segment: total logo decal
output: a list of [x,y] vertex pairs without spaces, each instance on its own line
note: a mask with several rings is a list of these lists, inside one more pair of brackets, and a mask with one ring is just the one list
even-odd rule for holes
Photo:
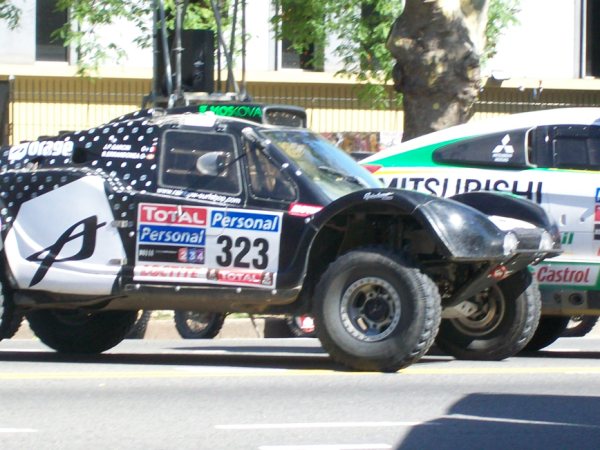
[[221,283],[236,284],[264,285],[270,287],[273,285],[273,274],[269,272],[251,271],[240,271],[224,270],[210,269],[207,274],[207,278],[213,281],[217,281]]
[[600,266],[594,265],[579,265],[557,264],[542,264],[535,267],[535,275],[538,282],[541,286],[557,285],[561,285],[589,287],[597,285]]
[[266,288],[274,288],[278,269],[282,214],[278,212],[240,210],[231,208],[205,207],[144,203],[139,205],[136,247],[136,265],[134,271],[134,280],[153,282],[176,282],[203,284],[249,285]]

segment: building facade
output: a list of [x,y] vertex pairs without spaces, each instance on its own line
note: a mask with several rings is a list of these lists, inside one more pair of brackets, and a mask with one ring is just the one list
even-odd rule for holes
[[[97,80],[76,77],[76,52],[53,40],[50,33],[68,19],[67,14],[54,11],[56,0],[18,0],[14,2],[22,11],[20,26],[15,31],[0,27],[0,87],[5,86],[7,108],[4,119],[8,125],[7,142],[13,143],[66,130],[92,127],[140,107],[144,96],[151,92],[152,49],[139,49],[132,43],[138,31],[123,23],[102,29],[100,35],[118,41],[127,54],[123,60],[106,64],[99,72]],[[521,0],[519,24],[508,29],[498,42],[498,53],[485,65],[484,74],[487,78],[474,120],[483,117],[555,106],[600,105],[600,38],[600,0]],[[384,111],[375,111],[357,99],[359,85],[352,80],[334,75],[341,65],[333,51],[336,42],[325,43],[323,71],[303,70],[301,58],[276,38],[269,20],[279,3],[271,0],[247,0],[245,77],[249,92],[255,101],[295,104],[307,108],[310,127],[331,137],[342,145],[347,142],[359,150],[373,150],[372,135],[377,134],[378,145],[386,146],[401,138],[403,113],[400,108],[392,107]],[[389,86],[390,99],[395,95]],[[237,66],[239,76],[240,61],[238,57]]]

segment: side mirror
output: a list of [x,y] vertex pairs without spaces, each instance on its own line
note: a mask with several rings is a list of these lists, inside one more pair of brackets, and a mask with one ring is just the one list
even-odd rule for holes
[[229,161],[229,153],[218,151],[205,153],[196,160],[196,170],[202,175],[215,176],[224,175]]

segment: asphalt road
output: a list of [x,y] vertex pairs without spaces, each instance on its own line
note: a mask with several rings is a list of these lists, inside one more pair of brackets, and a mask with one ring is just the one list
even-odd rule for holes
[[536,357],[516,357],[500,362],[463,362],[432,352],[415,365],[397,374],[353,373],[333,364],[315,339],[223,339],[207,341],[161,340],[125,341],[107,354],[83,359],[68,358],[52,352],[33,339],[0,341],[0,449],[229,449],[294,450],[437,449],[594,449],[600,448],[600,337],[594,337],[563,339]]

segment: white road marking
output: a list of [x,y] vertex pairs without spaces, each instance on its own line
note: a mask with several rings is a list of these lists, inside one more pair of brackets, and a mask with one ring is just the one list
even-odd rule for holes
[[28,428],[0,428],[0,433],[35,433],[39,430]]
[[258,446],[259,450],[385,450],[393,448],[388,444],[330,444],[328,445],[286,445],[264,446]]
[[387,427],[402,427],[422,425],[427,423],[412,421],[382,421],[380,422],[325,422],[303,423],[271,423],[262,424],[258,423],[254,424],[231,424],[215,425],[215,429],[230,430],[253,430],[276,429],[295,429],[318,428],[364,428]]
[[549,425],[554,426],[574,427],[585,428],[600,428],[600,426],[588,424],[583,424],[559,422],[545,421],[527,420],[511,418],[493,417],[487,417],[458,414],[450,414],[442,417],[449,419],[469,420],[487,422],[495,422],[517,424]]

